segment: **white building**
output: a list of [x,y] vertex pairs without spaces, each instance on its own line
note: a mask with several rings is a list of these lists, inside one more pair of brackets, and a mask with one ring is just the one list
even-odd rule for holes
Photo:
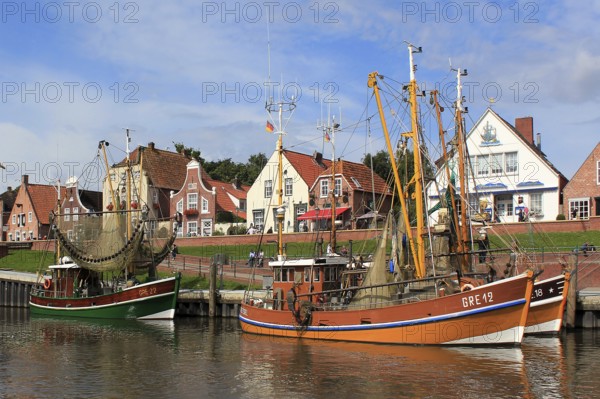
[[[555,220],[562,209],[562,190],[568,181],[546,158],[541,149],[541,142],[539,132],[534,143],[533,117],[516,118],[514,127],[492,110],[488,108],[467,134],[467,141],[469,179],[465,182],[469,199],[469,209],[468,214],[473,215],[482,211],[489,214],[491,221],[500,222],[518,222],[521,211],[533,221]],[[445,194],[447,186],[447,175],[444,168],[437,170],[435,182],[430,183],[426,189],[430,208],[436,205]],[[460,194],[460,182],[455,156],[452,160],[450,166],[456,177],[456,191]],[[437,212],[431,215],[433,222],[437,221]]]
[[[317,152],[312,156],[291,151],[283,150],[283,206],[285,210],[284,219],[284,232],[299,231],[300,223],[297,218],[309,210],[309,190],[316,178],[330,166],[331,162],[322,158],[321,154]],[[258,229],[267,232],[271,230],[277,233],[276,211],[278,207],[278,152],[276,149],[248,192],[247,197],[247,222]]]

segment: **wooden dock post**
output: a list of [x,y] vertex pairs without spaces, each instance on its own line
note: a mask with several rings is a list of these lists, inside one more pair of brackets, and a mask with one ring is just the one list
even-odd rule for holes
[[217,278],[217,260],[214,256],[210,264],[209,277],[209,317],[213,318],[216,316],[216,312],[217,292],[216,288]]
[[570,254],[569,261],[569,266],[571,271],[572,269],[571,278],[569,284],[569,290],[567,294],[567,300],[565,320],[565,325],[567,329],[571,329],[575,328],[576,318],[577,294],[578,266],[578,253]]

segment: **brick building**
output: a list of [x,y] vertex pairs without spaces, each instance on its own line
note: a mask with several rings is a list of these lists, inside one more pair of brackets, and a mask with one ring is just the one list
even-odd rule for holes
[[592,216],[600,216],[600,141],[592,151],[563,190],[564,206],[564,212],[566,217],[571,220],[576,219],[588,219]]
[[50,212],[56,211],[59,198],[63,198],[65,191],[64,187],[60,187],[60,194],[58,186],[34,184],[29,184],[28,179],[28,175],[23,175],[22,180],[11,211],[7,226],[7,241],[23,241],[37,239],[45,239],[48,235],[50,227],[49,218]]
[[97,191],[85,190],[79,189],[77,178],[71,177],[66,182],[64,195],[61,199],[60,203],[62,216],[60,220],[60,226],[61,230],[66,232],[69,239],[74,239],[79,232],[79,228],[82,222],[85,217],[95,217],[97,212],[102,210],[102,193]]

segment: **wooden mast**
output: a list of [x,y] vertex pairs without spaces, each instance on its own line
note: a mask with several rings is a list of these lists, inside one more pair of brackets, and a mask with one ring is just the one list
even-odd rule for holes
[[461,203],[460,212],[460,233],[459,237],[461,238],[458,242],[458,250],[461,255],[461,267],[463,272],[470,272],[468,249],[470,241],[469,227],[467,220],[467,208],[469,204],[467,197],[466,184],[468,180],[466,174],[466,159],[465,154],[466,150],[465,146],[464,123],[462,114],[465,110],[463,106],[463,102],[461,76],[466,76],[467,72],[457,68],[457,95],[455,117],[455,124],[457,132],[457,150],[460,181],[460,199]]

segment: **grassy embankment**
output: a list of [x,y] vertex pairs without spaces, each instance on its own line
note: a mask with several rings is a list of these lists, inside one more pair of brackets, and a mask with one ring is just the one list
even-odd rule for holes
[[[600,231],[585,232],[520,234],[511,237],[490,235],[491,248],[506,248],[513,240],[517,240],[521,248],[533,248],[538,251],[550,252],[555,251],[568,252],[580,247],[585,242],[593,244],[600,250]],[[44,269],[49,265],[54,263],[53,255],[42,251],[22,250],[11,251],[7,257],[0,259],[0,268],[33,273]],[[216,254],[227,254],[232,261],[244,263],[248,257],[250,250],[257,250],[256,246],[248,245],[233,245],[229,246],[207,246],[179,247],[179,254],[209,258]],[[291,257],[304,256],[313,256],[315,252],[315,245],[310,243],[287,243],[287,255]],[[197,289],[208,289],[208,280],[202,277],[184,276],[182,283],[182,288]],[[358,241],[353,243],[353,254],[367,254],[373,252],[376,244],[374,240],[368,241]],[[277,249],[275,243],[267,243],[263,248],[266,259],[276,254]],[[245,285],[233,282],[224,282],[224,289],[242,289]],[[338,242],[339,247],[345,246],[349,248],[349,242]]]

